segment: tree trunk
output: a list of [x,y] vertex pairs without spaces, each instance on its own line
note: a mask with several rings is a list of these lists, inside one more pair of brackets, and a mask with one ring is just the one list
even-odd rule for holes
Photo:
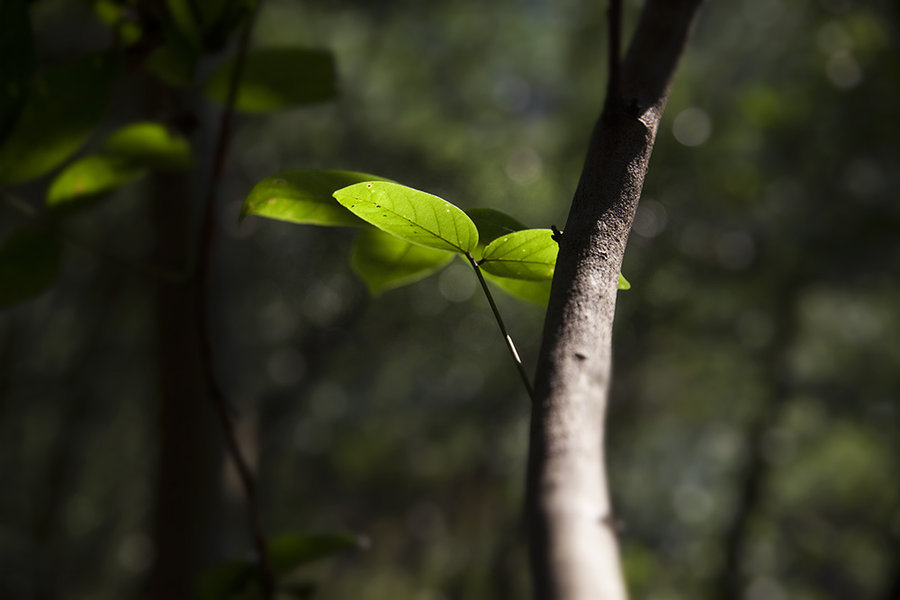
[[621,570],[603,460],[603,424],[611,372],[611,339],[618,277],[625,248],[669,87],[700,0],[648,0],[624,63],[612,65],[610,91],[594,132],[560,245],[537,370],[532,418],[526,498],[536,598],[558,600],[621,600],[627,597]]
[[[196,575],[210,554],[213,519],[220,505],[220,487],[223,449],[201,361],[200,342],[194,315],[198,284],[195,277],[182,282],[156,281],[155,298],[157,333],[157,367],[159,387],[159,441],[153,537],[156,553],[145,591],[145,598],[193,599]],[[152,181],[153,221],[157,237],[157,265],[176,271],[182,270],[188,261],[191,225],[188,176],[156,174]]]

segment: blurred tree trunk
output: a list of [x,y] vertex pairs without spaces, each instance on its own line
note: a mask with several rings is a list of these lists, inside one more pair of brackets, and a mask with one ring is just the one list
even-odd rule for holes
[[625,248],[668,90],[700,0],[648,0],[624,61],[611,60],[609,93],[592,135],[588,152],[560,245],[537,370],[531,429],[526,508],[530,532],[532,571],[537,599],[620,600],[627,597],[621,570],[608,493],[603,454],[603,427],[611,370],[611,339],[618,277]]
[[780,420],[785,410],[790,388],[787,375],[789,351],[794,343],[799,325],[796,305],[798,300],[800,285],[798,281],[789,281],[791,274],[798,271],[794,268],[788,268],[782,279],[776,283],[777,292],[773,307],[774,336],[762,349],[759,356],[764,374],[761,380],[768,383],[767,395],[757,414],[748,425],[743,445],[746,455],[738,475],[738,496],[731,520],[726,527],[722,547],[722,564],[709,595],[710,599],[739,598],[745,583],[741,568],[751,535],[751,526],[763,507],[771,471],[770,464],[766,457],[767,435]]
[[[194,579],[210,554],[213,520],[220,505],[223,448],[201,363],[200,342],[195,321],[195,299],[199,288],[195,277],[181,282],[158,280],[154,289],[157,330],[156,354],[159,390],[159,449],[155,493],[155,511],[152,535],[155,547],[155,557],[145,591],[145,598],[193,598]],[[157,265],[180,272],[189,262],[192,234],[190,181],[188,175],[156,174],[152,181],[152,220],[157,240]]]

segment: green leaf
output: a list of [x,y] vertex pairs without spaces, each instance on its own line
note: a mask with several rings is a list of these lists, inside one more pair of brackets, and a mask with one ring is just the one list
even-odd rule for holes
[[488,208],[472,208],[465,211],[475,224],[478,230],[479,240],[475,255],[477,259],[481,259],[481,253],[486,245],[502,235],[525,229],[524,225],[513,217],[500,211]]
[[454,257],[454,253],[415,245],[376,229],[368,228],[360,231],[356,238],[351,256],[352,265],[356,273],[363,279],[372,295],[377,296],[387,290],[420,280],[448,264]]
[[[335,65],[331,53],[326,51],[300,48],[274,48],[252,51],[246,56],[235,104],[236,110],[248,113],[262,113],[331,100],[337,96]],[[228,60],[211,74],[204,87],[206,94],[221,105],[226,102],[229,84],[235,64],[235,60]]]
[[86,156],[71,164],[56,177],[50,186],[47,195],[47,206],[56,207],[87,198],[91,198],[135,180],[145,174],[146,169],[125,158],[99,154]]
[[483,270],[502,277],[538,281],[552,278],[558,252],[558,244],[552,237],[552,232],[548,229],[527,229],[499,237],[485,247],[480,265]]
[[14,184],[34,179],[50,171],[71,156],[86,141],[104,113],[110,85],[118,64],[106,56],[92,55],[74,64],[55,67],[37,79],[21,115],[7,140],[0,149],[0,184]]
[[380,177],[369,174],[349,171],[331,170],[291,170],[280,172],[264,179],[255,185],[245,200],[241,212],[241,219],[248,215],[255,215],[294,223],[333,226],[361,226],[365,223],[334,200],[333,195],[336,191],[356,183],[370,181],[388,181]]
[[501,236],[521,230],[526,229],[526,226],[513,217],[507,214],[497,210],[489,208],[470,208],[465,211],[475,224],[478,230],[480,244],[487,244]]
[[28,10],[24,0],[1,0],[0,5],[0,144],[7,137],[20,114],[25,102],[29,84],[34,68],[34,47],[32,31]]
[[[504,292],[518,299],[543,307],[548,305],[551,290],[552,278],[540,281],[533,281],[501,277],[485,272],[484,276],[490,283],[494,284]],[[618,290],[624,290],[630,289],[630,284],[620,273],[619,277]]]
[[192,161],[189,143],[181,136],[173,134],[161,124],[152,122],[139,122],[119,128],[107,138],[102,147],[102,153],[85,156],[65,168],[52,182],[47,193],[47,204],[55,209],[63,208],[68,209],[85,207],[86,200],[95,201],[101,195],[144,176],[149,169],[180,170],[188,168]]
[[17,230],[0,245],[0,308],[8,308],[37,296],[50,287],[57,278],[61,260],[61,245],[58,238],[46,230],[35,228]]
[[161,124],[153,122],[138,122],[123,127],[112,133],[105,141],[102,147],[104,153],[125,159],[136,165],[167,170],[182,170],[190,168],[193,162],[190,145],[187,139],[180,135],[174,133]]
[[464,254],[472,252],[478,243],[478,231],[471,219],[460,209],[439,197],[395,183],[373,181],[353,185],[335,192],[334,197],[354,214],[384,231],[412,243],[441,250],[447,250]]
[[549,301],[550,292],[552,280],[532,281],[520,279],[514,279],[496,276],[489,273],[484,273],[486,279],[490,282],[498,287],[504,292],[516,298],[542,307],[546,307]]
[[269,540],[269,559],[273,573],[277,576],[283,576],[303,565],[350,550],[362,547],[363,541],[357,536],[346,534],[318,534],[314,535],[294,534],[283,534]]

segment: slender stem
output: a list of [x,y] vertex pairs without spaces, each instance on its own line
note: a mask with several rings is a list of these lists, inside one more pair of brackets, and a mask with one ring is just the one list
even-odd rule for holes
[[209,283],[215,235],[215,210],[219,186],[226,162],[234,117],[236,96],[248,49],[250,36],[261,1],[257,3],[247,19],[242,30],[234,66],[231,76],[225,105],[221,118],[213,161],[213,166],[204,202],[200,230],[198,257],[195,274],[198,282],[198,290],[196,306],[196,319],[199,330],[201,357],[213,405],[225,436],[228,451],[237,471],[245,493],[247,516],[259,563],[259,576],[263,600],[273,600],[275,593],[274,577],[269,558],[265,536],[260,516],[258,495],[252,471],[239,445],[232,416],[224,393],[215,376],[211,334],[208,311]]
[[470,253],[466,253],[466,256],[474,270],[476,274],[494,315],[496,321],[505,340],[507,347],[514,362],[521,379],[530,399],[533,401],[534,397],[534,391],[521,359],[513,341],[505,325],[476,259]]
[[604,429],[612,370],[612,335],[616,293],[616,281],[669,88],[700,0],[647,0],[619,73],[620,92],[630,103],[623,108],[621,98],[607,101],[593,129],[583,169],[570,207],[556,265],[535,377],[536,399],[532,405],[526,499],[535,600],[627,600],[616,532],[611,525],[612,515],[604,447]]

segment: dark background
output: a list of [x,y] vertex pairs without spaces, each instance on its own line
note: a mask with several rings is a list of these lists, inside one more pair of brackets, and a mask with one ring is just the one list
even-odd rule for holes
[[[615,340],[615,373],[606,444],[627,578],[634,598],[653,600],[723,599],[723,580],[738,578],[740,597],[750,600],[893,599],[900,597],[900,366],[900,144],[900,15],[889,0],[725,1],[706,3],[673,88],[622,270],[634,288],[619,295]],[[471,273],[458,261],[436,276],[371,300],[347,264],[352,232],[253,219],[236,223],[241,202],[255,182],[283,168],[334,167],[373,172],[431,192],[463,207],[488,206],[508,212],[532,227],[562,226],[605,86],[605,4],[571,0],[380,2],[265,0],[251,46],[324,46],[336,55],[341,91],[338,101],[259,116],[239,116],[222,185],[211,303],[216,373],[239,418],[241,440],[258,469],[264,526],[270,533],[347,531],[368,537],[369,548],[308,567],[302,575],[318,582],[320,599],[526,598],[528,581],[520,525],[529,405]],[[0,314],[0,598],[122,598],[136,595],[158,552],[153,523],[159,433],[154,282],[144,273],[81,244],[69,244],[60,280],[40,298]],[[115,256],[138,261],[155,249],[150,216],[160,190],[143,181],[120,188],[105,203],[67,223],[70,233]],[[112,37],[86,2],[40,0],[30,5],[42,65],[108,46]],[[203,545],[206,564],[250,553],[240,487],[216,461],[212,478],[197,474],[197,493],[211,497]],[[187,96],[202,118],[193,140],[199,166],[183,199],[196,220],[220,109],[197,93]],[[503,296],[500,306],[527,365],[535,364],[543,310]],[[123,75],[97,137],[141,115],[144,90],[137,78]],[[13,190],[37,208],[51,177]],[[8,233],[29,218],[4,205],[0,228]],[[212,419],[187,425],[200,440],[219,436]],[[201,75],[235,50],[234,40],[201,65]],[[626,2],[626,25],[634,23],[640,3]]]

